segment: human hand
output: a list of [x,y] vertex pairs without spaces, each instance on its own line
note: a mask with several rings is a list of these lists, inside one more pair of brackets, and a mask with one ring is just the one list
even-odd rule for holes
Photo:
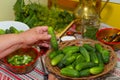
[[23,47],[28,47],[34,45],[38,45],[42,46],[47,47],[49,46],[49,42],[51,37],[48,33],[48,27],[46,26],[42,26],[40,27],[36,27],[28,30],[19,34],[19,35],[21,38],[23,43]]

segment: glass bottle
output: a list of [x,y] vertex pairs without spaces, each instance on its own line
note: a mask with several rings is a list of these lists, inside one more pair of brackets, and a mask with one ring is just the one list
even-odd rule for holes
[[96,11],[95,6],[93,4],[93,0],[79,0],[80,4],[79,5],[74,12],[74,14],[76,17],[76,21],[80,23],[79,24],[77,27],[79,27],[79,29],[83,38],[87,38],[96,39],[96,33],[100,26],[100,20],[99,15]]

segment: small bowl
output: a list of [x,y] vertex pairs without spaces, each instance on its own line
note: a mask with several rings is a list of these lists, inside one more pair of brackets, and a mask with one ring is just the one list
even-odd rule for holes
[[114,28],[103,28],[105,29],[100,29],[96,34],[97,41],[98,40],[101,42],[110,46],[115,50],[119,50],[120,48],[120,41],[114,42],[110,40],[110,41],[105,40],[105,38],[110,38],[111,40],[110,36],[112,36],[118,33],[119,31],[120,33],[120,29]]
[[[21,49],[17,50],[4,58],[4,62],[7,69],[17,74],[24,74],[29,72],[33,70],[36,66],[38,57],[39,57],[39,51],[38,53],[37,49],[33,48],[27,48],[25,49]],[[17,65],[13,65],[8,62],[8,58],[10,58],[14,56],[15,55],[28,55],[32,57],[34,59],[32,61],[27,64],[16,66]]]

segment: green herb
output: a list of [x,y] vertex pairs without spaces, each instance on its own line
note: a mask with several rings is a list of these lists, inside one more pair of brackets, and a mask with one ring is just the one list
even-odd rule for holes
[[87,28],[86,26],[86,32],[84,33],[84,37],[96,40],[96,33],[98,30],[99,29],[92,26],[88,26]]
[[73,14],[65,10],[61,10],[57,8],[52,7],[51,9],[50,7],[50,9],[46,6],[41,5],[39,2],[32,2],[28,4],[24,4],[24,0],[17,0],[17,1],[14,6],[15,18],[15,20],[20,21],[25,23],[31,28],[35,27],[36,26],[44,26],[42,25],[52,26],[55,30],[57,32],[61,32],[74,18]]

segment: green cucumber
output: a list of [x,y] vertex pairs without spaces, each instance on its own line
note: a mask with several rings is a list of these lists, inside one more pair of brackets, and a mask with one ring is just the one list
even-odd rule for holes
[[74,69],[74,66],[70,64],[71,65],[66,66],[66,68]]
[[101,53],[98,52],[96,53],[97,55],[99,63],[99,66],[104,67],[104,65],[103,58]]
[[95,48],[98,52],[102,53],[103,49],[102,45],[101,45],[97,43],[95,44]]
[[75,66],[75,67],[76,70],[81,71],[79,70],[90,68],[95,66],[98,65],[92,62],[83,62],[78,64]]
[[2,29],[0,29],[0,35],[3,34],[5,34],[5,31]]
[[14,27],[12,26],[9,28],[10,32],[11,33],[19,33],[19,31]]
[[86,62],[90,62],[90,58],[89,53],[84,47],[80,46],[79,49],[81,54],[85,57],[86,61]]
[[59,54],[62,54],[62,50],[54,51],[54,50],[49,53],[49,58],[52,59]]
[[6,29],[5,32],[5,34],[10,34],[11,33],[9,29]]
[[62,67],[67,66],[73,63],[78,55],[77,53],[73,54],[68,54],[70,55],[66,54],[58,64],[57,66],[60,68],[64,68]]
[[92,51],[91,50],[90,55],[91,61],[95,63],[99,63],[99,62],[96,52]]
[[83,44],[83,47],[87,49],[89,51],[95,51],[95,48],[89,44]]
[[75,60],[72,64],[75,66],[80,63],[83,62],[87,61],[85,59],[81,54],[77,53],[78,55]]
[[90,74],[90,69],[86,69],[82,70],[78,73],[80,73],[80,77],[85,77],[90,75],[91,73]]
[[99,74],[102,72],[103,72],[104,68],[105,67],[97,66],[95,67],[90,68],[90,73],[94,75]]
[[49,53],[49,58],[52,59],[57,55],[58,55],[56,51],[53,51]]
[[64,54],[58,54],[58,55],[54,57],[51,61],[51,65],[54,66],[56,65],[61,61],[64,56]]
[[110,56],[110,52],[107,50],[103,50],[102,54],[104,63],[106,64],[109,63]]
[[77,56],[73,54],[73,55],[67,57],[64,61],[64,65],[69,65],[73,62],[75,61],[76,57]]
[[65,55],[58,64],[57,66],[60,68],[63,68],[65,65],[65,60],[71,55]]
[[66,68],[62,68],[60,71],[61,74],[65,76],[74,77],[79,77],[79,71],[78,71],[74,69]]
[[79,46],[67,46],[62,49],[62,50],[64,54],[68,54],[69,55],[74,53],[79,52]]
[[98,44],[95,44],[95,47],[98,52],[102,54],[103,59],[104,63],[108,63],[109,61],[110,56],[110,52],[106,49],[103,48],[102,45]]
[[51,36],[51,41],[50,39],[51,46],[54,50],[58,50],[58,44],[56,36],[53,28],[52,27],[48,27],[48,32]]

